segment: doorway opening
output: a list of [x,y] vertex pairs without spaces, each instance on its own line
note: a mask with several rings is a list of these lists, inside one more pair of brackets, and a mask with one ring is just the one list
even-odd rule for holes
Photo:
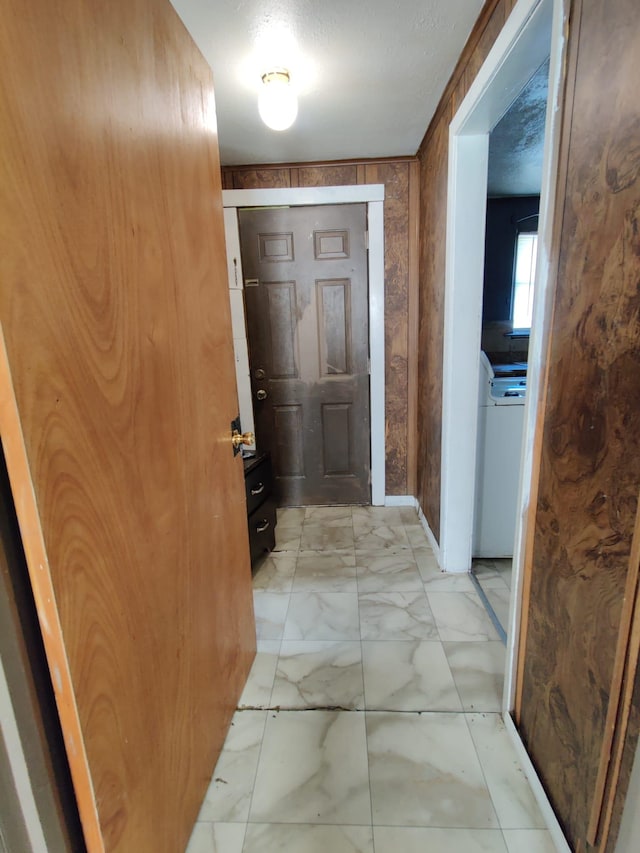
[[[371,504],[385,505],[385,419],[384,396],[384,245],[383,214],[384,185],[358,185],[360,186],[223,191],[228,268],[233,312],[238,318],[233,329],[245,328],[242,272],[238,210],[245,208],[289,207],[366,204],[368,239],[367,267],[369,284],[367,305],[369,328],[370,435],[360,437],[370,444]],[[236,352],[239,401],[243,428],[250,428],[253,421],[253,404],[245,340],[244,348],[239,342]]]
[[508,621],[528,367],[528,353],[534,292],[549,69],[548,57],[529,81],[489,135],[489,148],[481,344],[479,382],[476,484],[472,549],[472,579],[504,643]]
[[251,385],[256,431],[256,453],[270,452],[275,497],[280,507],[370,504],[370,490],[368,291],[366,240],[366,204],[250,209],[239,210],[240,237]]
[[523,574],[525,531],[524,521],[532,486],[533,448],[538,402],[544,376],[542,371],[552,290],[549,262],[555,198],[568,12],[566,0],[518,0],[450,125],[443,369],[442,472],[439,562],[443,571],[468,572],[471,567],[474,520],[483,285],[488,172],[489,134],[549,56],[549,76],[539,217],[535,295],[530,333],[526,400],[524,410],[524,436],[520,460],[516,507],[513,567],[507,633],[507,654],[502,715],[559,850],[568,849],[561,830],[509,713],[514,709]]

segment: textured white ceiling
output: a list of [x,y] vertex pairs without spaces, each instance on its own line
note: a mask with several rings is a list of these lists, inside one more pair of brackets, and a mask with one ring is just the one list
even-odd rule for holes
[[[415,154],[447,82],[483,4],[481,0],[281,0],[171,0],[213,70],[221,157],[224,165],[377,157]],[[264,127],[256,109],[261,74],[274,64],[288,67],[299,93],[299,115],[293,127],[281,133]]]

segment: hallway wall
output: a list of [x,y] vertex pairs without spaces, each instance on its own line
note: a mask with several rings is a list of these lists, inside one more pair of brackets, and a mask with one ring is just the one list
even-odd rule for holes
[[418,164],[414,158],[392,159],[308,164],[231,167],[223,168],[223,189],[246,189],[280,187],[335,186],[378,183],[385,185],[384,219],[385,241],[385,321],[386,495],[415,495],[416,448],[417,324],[417,307],[414,303],[417,293],[418,175]]
[[440,533],[441,443],[445,262],[448,161],[448,132],[450,121],[462,101],[514,5],[516,0],[488,0],[468,40],[424,138],[418,153],[420,164],[420,219],[418,385],[418,422],[417,497],[437,541]]
[[[533,474],[538,491],[532,495],[525,562],[524,638],[520,664],[521,690],[517,719],[523,738],[573,849],[612,851],[636,744],[639,712],[637,677],[629,728],[623,736],[621,777],[605,790],[613,805],[610,840],[587,844],[588,827],[600,814],[595,784],[601,767],[607,770],[605,728],[616,668],[616,650],[627,576],[638,567],[629,563],[640,479],[640,245],[638,241],[640,210],[640,161],[637,144],[639,130],[635,58],[640,50],[635,0],[570,0],[568,64],[551,269],[556,288],[548,344],[548,378],[544,387]],[[449,124],[514,5],[510,0],[488,0],[421,145],[421,207],[418,449],[418,497],[436,538],[440,530],[440,444]]]

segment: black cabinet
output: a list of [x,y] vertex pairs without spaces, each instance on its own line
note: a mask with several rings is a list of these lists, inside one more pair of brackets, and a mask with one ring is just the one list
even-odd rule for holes
[[265,551],[271,551],[275,545],[276,505],[272,492],[273,482],[270,454],[265,453],[258,456],[246,458],[244,462],[245,484],[247,505],[250,553],[252,565]]

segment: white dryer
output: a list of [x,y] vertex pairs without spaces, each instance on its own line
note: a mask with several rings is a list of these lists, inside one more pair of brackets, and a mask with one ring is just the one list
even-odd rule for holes
[[504,366],[494,370],[485,353],[481,351],[479,377],[479,407],[474,530],[472,553],[474,557],[501,558],[513,556],[518,491],[526,393],[526,364]]

